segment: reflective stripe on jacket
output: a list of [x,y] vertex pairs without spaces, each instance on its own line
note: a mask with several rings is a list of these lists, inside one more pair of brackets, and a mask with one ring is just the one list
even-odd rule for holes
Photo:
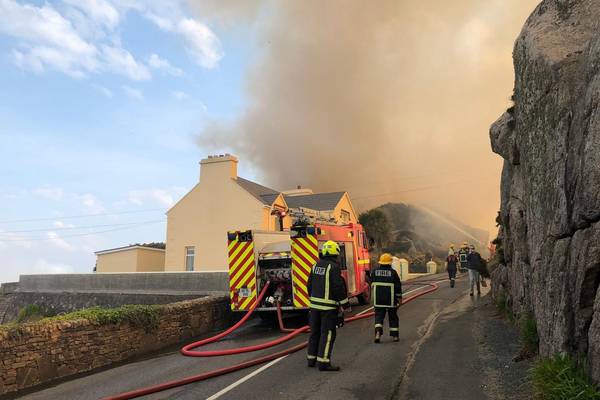
[[308,293],[310,298],[310,307],[314,309],[323,310],[335,310],[341,305],[346,305],[348,302],[346,284],[341,274],[341,270],[338,264],[331,258],[326,257],[319,260],[312,269],[307,284]]
[[391,308],[401,303],[402,293],[401,281],[396,271],[390,265],[381,265],[371,273],[372,291],[375,307],[384,307]]

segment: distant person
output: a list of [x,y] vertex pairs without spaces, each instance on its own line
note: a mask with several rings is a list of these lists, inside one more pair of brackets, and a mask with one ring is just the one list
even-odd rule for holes
[[458,265],[461,272],[466,272],[468,268],[467,263],[467,257],[469,253],[469,249],[468,244],[467,242],[463,242],[461,247],[458,252],[458,259],[459,263]]
[[447,270],[450,282],[450,287],[453,288],[455,287],[455,281],[457,269],[458,259],[456,255],[454,254],[449,254],[446,260],[447,266]]
[[374,300],[375,322],[375,335],[374,342],[379,344],[383,333],[383,327],[386,314],[388,315],[389,332],[394,342],[399,342],[399,321],[397,313],[397,309],[401,305],[402,295],[401,281],[397,273],[391,266],[393,258],[389,253],[383,253],[379,260],[379,266],[371,272],[372,292]]
[[450,244],[448,251],[448,256],[453,255],[455,255],[455,246],[454,244]]
[[482,266],[482,259],[480,254],[475,250],[475,246],[471,244],[467,258],[467,266],[469,275],[470,287],[470,296],[474,296],[474,287],[476,284],[477,290],[477,294],[480,295],[481,294],[480,283],[480,276],[479,272]]
[[336,336],[336,329],[338,325],[343,325],[343,308],[348,308],[347,288],[341,273],[341,269],[339,263],[340,247],[336,242],[329,240],[323,246],[320,259],[313,267],[307,283],[308,294],[310,299],[310,311],[309,315],[310,327],[310,335],[307,356],[309,368],[318,364],[319,371],[339,371],[340,368],[331,364],[331,356]]

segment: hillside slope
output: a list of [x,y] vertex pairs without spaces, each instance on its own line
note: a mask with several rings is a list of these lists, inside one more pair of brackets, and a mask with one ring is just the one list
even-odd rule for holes
[[488,242],[488,232],[474,228],[430,210],[402,203],[389,203],[376,208],[385,214],[391,226],[393,239],[389,246],[389,250],[399,253],[406,253],[410,255],[421,254],[429,254],[442,259],[447,255],[448,246],[451,242],[458,245],[464,241],[472,243],[485,253]]

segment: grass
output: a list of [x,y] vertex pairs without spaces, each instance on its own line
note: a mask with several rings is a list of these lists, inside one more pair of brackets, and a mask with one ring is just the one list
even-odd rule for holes
[[[127,322],[134,326],[143,328],[147,333],[157,329],[159,324],[159,312],[160,306],[152,305],[125,305],[115,308],[108,308],[96,307],[84,309],[56,316],[44,318],[36,322],[41,324],[62,321],[72,321],[84,319],[92,321],[101,325],[118,324],[118,323]],[[12,330],[19,327],[19,323],[0,325],[0,328],[6,330]],[[34,308],[29,306],[24,309],[28,309],[28,311],[20,310],[24,313],[34,312]],[[25,322],[28,320],[24,319],[21,321],[17,320],[17,322]]]
[[[533,357],[538,353],[539,343],[539,338],[536,321],[534,317],[533,313],[526,313],[521,316],[518,321],[518,325],[523,346],[519,359],[527,359]],[[515,324],[515,317],[512,311],[508,305],[506,294],[504,291],[501,291],[495,300],[498,311],[512,323]]]
[[513,314],[508,305],[506,293],[502,290],[498,295],[495,300],[498,311],[509,320],[509,321],[514,322],[514,318]]
[[555,357],[538,361],[530,371],[530,378],[533,385],[536,398],[544,400],[600,400],[600,391],[593,385],[589,381],[584,372],[571,357],[564,355],[556,355]]
[[534,314],[528,313],[521,318],[520,322],[520,326],[521,336],[524,348],[523,351],[532,356],[537,354],[539,346],[539,338],[537,329],[537,325],[533,315]]

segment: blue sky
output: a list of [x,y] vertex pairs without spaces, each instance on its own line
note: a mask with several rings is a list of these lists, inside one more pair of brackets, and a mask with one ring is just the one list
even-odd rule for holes
[[[252,29],[244,26],[222,32],[188,9],[183,1],[90,0],[24,1],[0,0],[0,282],[15,280],[19,273],[90,272],[95,262],[93,251],[143,241],[162,241],[165,237],[165,211],[198,180],[198,161],[207,154],[195,142],[195,137],[209,120],[233,120],[244,108],[244,80],[246,68],[253,62]],[[240,173],[253,178],[253,172],[242,165]]]

